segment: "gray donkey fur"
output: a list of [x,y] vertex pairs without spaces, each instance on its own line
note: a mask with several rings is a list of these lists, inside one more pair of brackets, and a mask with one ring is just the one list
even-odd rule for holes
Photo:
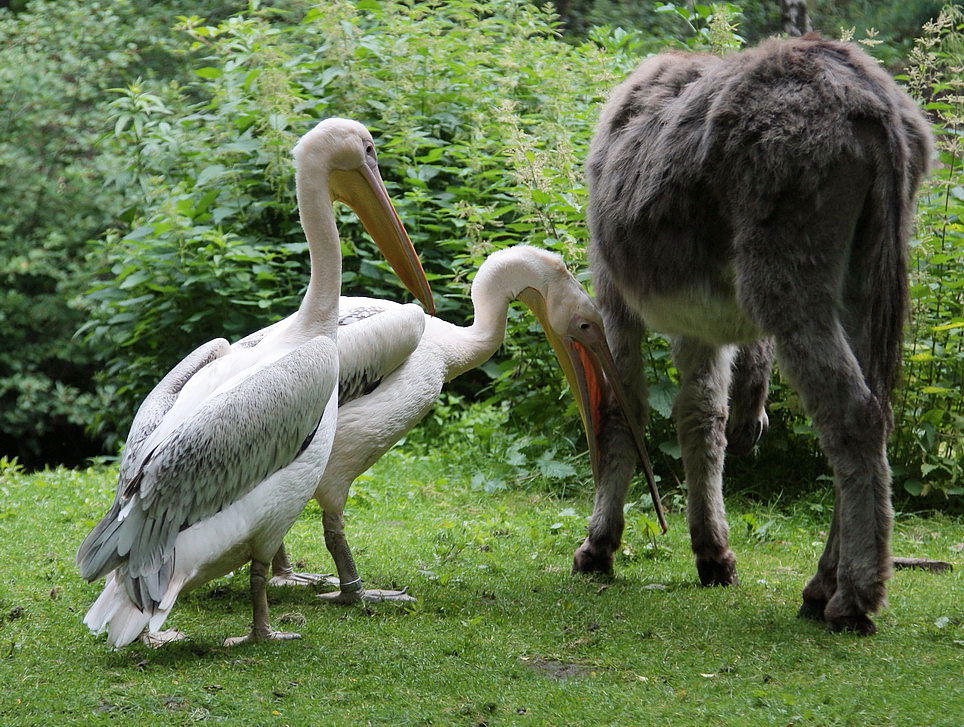
[[[890,393],[899,375],[902,329],[907,309],[906,253],[914,196],[932,153],[928,124],[913,102],[877,64],[857,47],[812,36],[765,42],[756,48],[724,57],[669,52],[645,60],[613,93],[602,112],[588,158],[590,257],[595,287],[624,387],[634,394],[640,423],[648,416],[640,350],[646,326],[670,335],[682,386],[674,407],[688,492],[688,522],[700,580],[706,586],[738,583],[721,493],[724,451],[749,451],[768,426],[764,406],[774,350],[782,371],[800,394],[835,473],[835,508],[827,544],[815,575],[804,588],[801,615],[825,620],[829,628],[874,633],[869,615],[883,605],[890,568],[890,475],[885,448],[892,425]],[[637,458],[625,426],[614,412],[605,426],[604,467],[586,540],[575,553],[574,572],[609,572],[623,531],[623,504]]]

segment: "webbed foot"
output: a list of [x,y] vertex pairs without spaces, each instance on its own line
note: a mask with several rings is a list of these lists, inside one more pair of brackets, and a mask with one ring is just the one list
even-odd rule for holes
[[224,640],[223,647],[232,647],[247,643],[255,643],[272,640],[286,640],[301,639],[300,633],[275,631],[270,628],[262,631],[254,629],[247,635],[242,637],[231,637]]
[[271,578],[268,582],[268,586],[290,586],[307,587],[317,585],[326,585],[339,586],[339,580],[335,575],[328,574],[300,573],[291,571],[286,573],[278,573]]
[[187,639],[187,634],[176,629],[169,629],[163,631],[153,632],[146,630],[140,635],[140,641],[144,644],[152,648],[160,648],[166,644]]
[[400,602],[414,602],[418,599],[406,593],[408,589],[396,590],[368,589],[361,589],[347,592],[341,590],[333,592],[318,594],[319,599],[338,604],[345,605],[361,602],[368,603],[378,603],[387,601]]

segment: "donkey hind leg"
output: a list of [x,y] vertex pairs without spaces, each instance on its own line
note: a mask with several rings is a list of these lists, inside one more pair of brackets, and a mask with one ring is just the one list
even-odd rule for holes
[[[762,329],[772,333],[781,370],[795,386],[819,434],[821,446],[832,467],[836,486],[834,524],[818,572],[804,590],[805,612],[818,610],[826,598],[823,616],[830,630],[850,629],[867,635],[876,630],[869,615],[885,603],[885,581],[890,575],[889,541],[891,524],[890,477],[885,448],[889,427],[889,410],[885,392],[873,392],[863,371],[873,355],[873,342],[865,342],[865,316],[870,307],[853,300],[841,311],[840,303],[845,286],[863,282],[848,279],[849,244],[857,228],[869,182],[856,168],[827,176],[819,194],[787,205],[769,217],[766,227],[743,229],[738,246],[737,279],[740,300]],[[783,260],[794,264],[774,259],[775,248]]]
[[834,522],[820,568],[804,592],[805,602],[817,603],[826,596],[833,579],[829,574],[836,556],[836,588],[825,607],[823,616],[832,630],[853,630],[869,635],[876,630],[868,615],[883,605],[885,596],[884,582],[890,575],[889,539],[892,516],[889,493],[890,475],[885,450],[888,423],[886,411],[864,382],[855,358],[839,326],[833,336],[802,342],[797,335],[777,342],[780,367],[796,385],[820,435],[821,445],[834,470],[836,491]]
[[727,523],[722,494],[722,475],[726,444],[727,400],[732,364],[737,352],[734,346],[710,347],[687,337],[673,340],[673,357],[680,374],[681,388],[674,404],[674,413],[687,487],[687,513],[692,547],[700,580],[704,586],[738,584],[735,556],[729,548]]
[[835,487],[835,500],[832,521],[825,548],[819,560],[817,571],[804,588],[803,593],[803,602],[798,613],[799,617],[822,621],[825,617],[826,605],[834,594],[837,586],[837,568],[839,557],[839,525],[840,503],[839,490]]
[[[638,463],[634,441],[615,401],[607,401],[601,423],[600,466],[593,512],[588,527],[587,537],[574,554],[573,572],[610,574],[613,568],[614,554],[620,544],[624,526],[624,505],[628,488]],[[635,417],[640,426],[644,427],[648,417],[647,388],[642,368],[641,351],[644,328],[638,317],[626,308],[612,280],[605,275],[596,275],[597,301],[602,311],[609,345],[632,409],[628,414]]]
[[765,409],[773,358],[773,344],[769,339],[763,339],[740,347],[733,369],[733,377],[730,386],[730,410],[726,431],[728,454],[741,455],[748,454],[768,429],[769,421]]

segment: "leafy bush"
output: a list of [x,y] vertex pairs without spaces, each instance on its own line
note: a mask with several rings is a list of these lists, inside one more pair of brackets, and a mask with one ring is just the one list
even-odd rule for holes
[[889,64],[903,65],[904,57],[924,24],[938,17],[945,0],[917,0],[910,2],[898,0],[818,0],[810,7],[810,15],[815,29],[828,37],[837,37],[843,29],[853,28],[857,37],[863,37],[869,34],[883,43],[873,50],[874,54]]
[[[899,63],[909,49],[924,23],[937,17],[944,0],[810,0],[808,4],[810,18],[815,30],[828,37],[838,37],[842,29],[852,29],[857,37],[864,37],[872,30],[883,43],[876,51],[890,62]],[[651,37],[685,39],[685,23],[680,24],[680,17],[661,15],[657,8],[672,4],[659,2],[641,3],[634,0],[559,0],[554,3],[568,32],[584,38],[595,26],[606,25],[641,32]],[[751,46],[765,38],[783,32],[779,0],[749,0],[741,3],[741,32]],[[688,1],[677,6],[689,14],[709,13],[713,4]]]
[[950,495],[964,495],[964,274],[964,192],[961,169],[964,152],[964,79],[961,74],[964,21],[964,13],[959,6],[946,8],[936,21],[926,24],[910,55],[910,67],[903,80],[935,120],[939,162],[922,191],[918,210],[917,237],[912,253],[911,292],[913,305],[905,354],[904,386],[898,394],[895,439],[892,450],[896,473],[907,493],[927,495],[932,489]]
[[[343,114],[367,123],[377,136],[383,175],[437,290],[461,290],[461,296],[439,296],[439,314],[461,323],[471,316],[466,297],[471,274],[491,250],[524,241],[559,251],[577,268],[585,257],[584,192],[580,171],[597,103],[630,64],[615,35],[609,48],[593,43],[574,48],[557,40],[551,16],[523,2],[416,3],[334,2],[309,9],[298,22],[284,27],[255,12],[211,26],[193,17],[180,23],[194,52],[205,53],[192,86],[174,94],[169,88],[130,87],[115,102],[118,137],[132,150],[122,182],[144,190],[130,232],[107,236],[98,251],[105,280],[88,298],[92,319],[87,331],[95,344],[113,352],[101,382],[122,405],[111,408],[102,426],[122,431],[137,400],[161,371],[205,337],[237,334],[280,317],[294,308],[307,272],[304,239],[296,220],[290,150],[299,135],[320,118]],[[560,382],[531,318],[512,313],[509,357],[484,368],[497,382],[499,393],[518,401],[520,418],[559,410]],[[352,214],[342,214],[346,292],[400,298],[403,290],[377,256]],[[486,385],[488,378],[480,374],[464,386],[466,391]],[[206,260],[211,239],[219,246],[219,262]],[[244,265],[204,272],[223,260]]]
[[[166,51],[169,4],[142,0],[101,1],[61,0],[15,4],[16,14],[0,8],[0,96],[5,110],[0,120],[0,309],[0,437],[0,451],[34,467],[53,462],[76,464],[103,450],[103,442],[86,431],[89,423],[109,405],[93,385],[93,374],[99,368],[98,352],[74,334],[87,318],[78,296],[90,286],[95,271],[84,255],[89,239],[100,236],[125,208],[125,197],[136,190],[107,181],[118,178],[124,161],[109,135],[109,88],[138,75],[172,77],[186,70],[185,60]],[[242,3],[202,0],[194,6],[221,17]]]
[[84,435],[84,427],[94,412],[103,407],[90,385],[96,359],[90,349],[72,336],[85,319],[74,299],[90,284],[90,274],[82,255],[87,239],[99,234],[121,207],[121,194],[104,187],[103,180],[114,165],[114,159],[97,143],[106,123],[106,109],[96,103],[105,90],[141,61],[138,48],[132,43],[144,30],[133,20],[131,3],[81,2],[37,2],[16,17],[0,10],[0,96],[5,111],[0,119],[0,309],[0,424],[0,450],[28,462],[49,460],[72,461],[78,449],[82,457],[97,446]]
[[[522,241],[561,252],[580,278],[586,281],[583,162],[599,102],[655,42],[639,32],[596,28],[576,44],[561,41],[555,19],[544,10],[519,0],[411,3],[338,0],[319,6],[248,12],[214,24],[194,17],[181,19],[182,53],[197,59],[192,82],[178,86],[136,82],[117,94],[113,103],[114,135],[128,154],[115,183],[138,191],[126,226],[104,237],[94,255],[103,279],[86,299],[91,318],[85,333],[110,356],[100,378],[101,391],[115,402],[99,421],[103,432],[124,432],[138,400],[165,369],[200,341],[219,335],[234,337],[285,315],[295,307],[308,275],[305,245],[295,214],[290,150],[299,135],[320,118],[342,114],[366,123],[375,132],[383,175],[437,290],[440,316],[461,324],[471,316],[467,293],[473,272],[490,251]],[[486,414],[474,407],[463,417],[461,431],[497,421],[495,427],[556,432],[578,442],[577,420],[540,331],[530,317],[513,308],[505,351],[481,370],[460,379],[427,425],[441,431],[457,403],[511,401],[513,406]],[[960,364],[959,330],[953,326],[960,305],[959,270],[948,261],[960,239],[945,231],[941,243],[923,234],[918,249],[928,251],[915,292],[919,330],[942,338],[915,336],[908,361],[910,382],[923,397],[934,381],[949,381]],[[895,446],[895,462],[906,477],[928,476],[935,488],[950,491],[959,473],[946,463],[960,450],[941,444],[959,412],[959,394],[942,392],[940,401],[909,395],[898,403],[899,423],[918,410],[908,442]],[[824,477],[823,463],[807,436],[810,428],[793,393],[777,380],[772,390],[773,428],[762,453],[793,465],[786,477],[798,482],[800,470]],[[345,262],[345,292],[400,298],[405,295],[348,211],[340,216]],[[664,342],[656,338],[647,353],[654,418],[651,437],[658,445],[657,468],[671,480],[678,451],[668,418],[676,377]],[[667,5],[663,14],[696,30],[687,46],[724,48],[738,43],[731,6],[696,9]],[[929,229],[954,230],[953,182],[948,181],[942,209],[935,192],[925,195]],[[490,433],[487,446],[506,460],[506,480],[516,478],[516,457],[531,454]],[[941,353],[949,368],[916,368],[923,345]],[[941,301],[926,303],[921,284]],[[562,462],[566,456],[561,447],[550,459]],[[958,409],[940,408],[952,398]],[[952,167],[945,180],[960,179]]]

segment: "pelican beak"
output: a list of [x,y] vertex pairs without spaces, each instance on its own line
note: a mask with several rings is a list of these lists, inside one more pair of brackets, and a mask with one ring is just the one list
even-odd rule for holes
[[370,160],[356,170],[332,170],[330,177],[330,185],[334,199],[345,203],[353,209],[401,281],[423,305],[430,315],[436,313],[433,296],[417,254],[393,206],[374,160]]
[[553,349],[574,394],[588,442],[590,461],[594,479],[598,483],[601,475],[600,442],[604,406],[608,400],[614,401],[621,411],[629,429],[643,467],[659,524],[663,533],[667,533],[667,524],[640,427],[630,414],[631,410],[603,331],[599,324],[577,314],[572,317],[565,335],[559,336],[550,325],[545,298],[533,288],[527,288],[518,296],[533,312],[539,320]]

